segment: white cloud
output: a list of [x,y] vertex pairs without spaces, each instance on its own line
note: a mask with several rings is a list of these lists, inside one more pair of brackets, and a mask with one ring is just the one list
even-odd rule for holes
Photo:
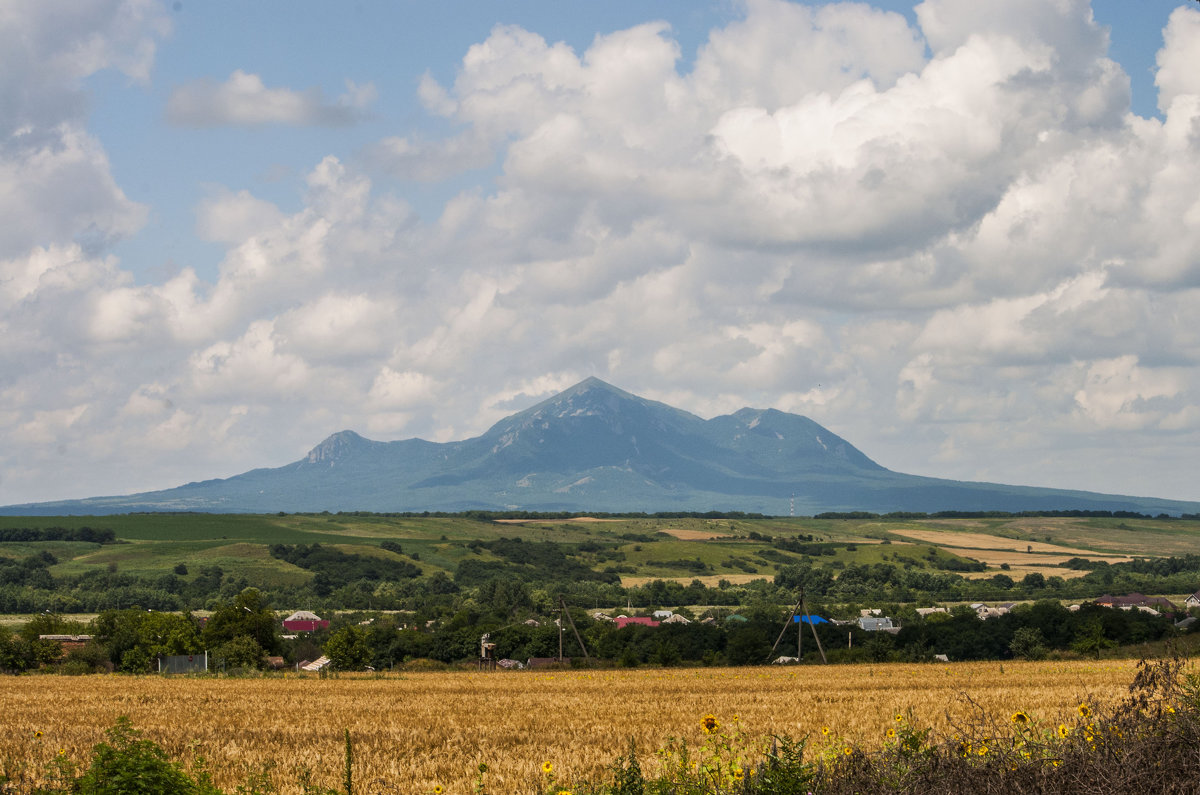
[[0,15],[0,213],[6,221],[0,228],[0,259],[25,256],[33,247],[77,241],[93,254],[140,228],[146,209],[128,199],[113,179],[105,151],[84,129],[87,102],[81,86],[84,79],[102,70],[115,69],[138,81],[147,80],[158,40],[170,30],[162,8],[152,0],[13,0]]
[[[689,68],[668,26],[657,22],[601,34],[581,52],[517,27],[501,26],[465,53],[454,80],[443,87],[426,74],[417,91],[427,110],[445,119],[445,137],[398,128],[359,158],[315,157],[297,207],[287,209],[247,190],[215,188],[196,207],[196,233],[224,248],[211,284],[186,267],[162,283],[140,283],[90,241],[133,234],[145,211],[121,195],[102,151],[67,108],[92,57],[59,70],[60,104],[35,104],[53,123],[39,124],[32,111],[0,148],[0,204],[22,222],[0,232],[0,429],[24,442],[0,455],[0,502],[156,487],[293,460],[326,434],[347,427],[391,437],[462,438],[589,375],[708,416],[750,405],[807,412],[892,468],[937,475],[1193,497],[1200,427],[1200,333],[1191,321],[1200,293],[1200,153],[1194,132],[1200,99],[1190,70],[1197,11],[1175,12],[1158,62],[1165,120],[1132,117],[1126,75],[1107,56],[1107,38],[1082,0],[926,0],[915,24],[861,4],[812,5],[753,0],[743,17],[713,31]],[[189,124],[327,123],[343,109],[353,120],[372,103],[362,93],[339,100],[264,85],[256,75],[237,73],[227,83],[184,85],[172,99]],[[451,196],[436,219],[426,224],[375,175],[434,182],[496,163],[500,175]],[[149,22],[107,49],[106,63],[142,75],[140,52],[160,34]],[[105,463],[148,460],[134,480]],[[61,483],[40,486],[32,473],[62,472]],[[30,180],[45,188],[27,199],[17,185]],[[20,93],[0,77],[0,99]]]
[[492,144],[475,133],[465,133],[454,137],[440,140],[427,140],[405,136],[394,136],[383,139],[368,149],[367,156],[376,167],[397,177],[431,182],[441,180],[459,173],[485,167],[491,164],[495,156]]
[[375,406],[382,410],[412,409],[427,406],[436,399],[438,384],[429,376],[423,373],[410,371],[397,372],[389,367],[384,367],[375,378],[368,395],[368,400]]
[[207,79],[175,87],[168,100],[166,114],[169,123],[185,127],[256,126],[276,124],[300,126],[345,126],[358,122],[377,97],[373,84],[358,85],[346,80],[346,92],[329,102],[319,88],[297,91],[285,88],[268,88],[260,76],[240,70],[234,71],[224,83],[216,83]]
[[1171,112],[1172,103],[1178,98],[1186,102],[1194,102],[1196,97],[1200,95],[1200,78],[1195,67],[1200,54],[1200,11],[1180,6],[1173,12],[1164,34],[1166,46],[1159,52],[1157,59],[1158,70],[1155,81],[1159,89],[1158,106],[1163,113]]
[[253,237],[260,232],[274,228],[282,221],[283,215],[274,204],[254,197],[247,191],[243,190],[236,193],[225,191],[202,202],[197,211],[197,233],[205,240],[230,244],[236,244]]

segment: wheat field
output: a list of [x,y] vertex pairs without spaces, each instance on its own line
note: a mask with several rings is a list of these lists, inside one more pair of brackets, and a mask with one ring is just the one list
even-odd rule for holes
[[1095,704],[1111,702],[1124,693],[1134,673],[1133,661],[977,663],[591,671],[418,673],[383,677],[208,679],[110,676],[71,677],[49,676],[0,677],[0,712],[5,718],[0,741],[0,759],[36,772],[61,750],[81,766],[120,714],[189,768],[202,756],[220,787],[231,789],[265,769],[282,792],[297,792],[300,770],[311,768],[315,784],[337,785],[344,756],[343,728],[354,742],[356,791],[419,793],[442,787],[447,794],[472,792],[479,763],[487,763],[490,792],[533,792],[548,761],[559,781],[597,779],[634,738],[648,773],[654,770],[653,752],[671,736],[701,739],[700,719],[708,713],[727,723],[735,718],[749,737],[821,735],[822,727],[865,747],[877,746],[896,712],[909,712],[917,723],[946,728],[948,720],[967,718],[977,706],[1003,720],[1019,709],[1049,724],[1070,718],[1082,700]]

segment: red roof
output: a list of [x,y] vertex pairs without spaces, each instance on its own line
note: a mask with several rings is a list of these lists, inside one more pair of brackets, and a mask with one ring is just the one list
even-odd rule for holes
[[329,620],[317,619],[319,620],[283,620],[283,626],[284,630],[295,631],[312,632],[321,629],[327,629],[329,625]]
[[660,621],[647,617],[630,617],[620,616],[615,619],[616,627],[622,628],[631,624],[635,624],[653,627],[659,626]]

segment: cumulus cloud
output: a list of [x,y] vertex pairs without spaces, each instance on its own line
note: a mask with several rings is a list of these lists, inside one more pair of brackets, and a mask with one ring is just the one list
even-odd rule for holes
[[492,163],[496,154],[491,143],[477,134],[468,133],[445,139],[432,141],[410,136],[395,136],[386,138],[371,146],[366,153],[374,166],[399,178],[431,182],[441,180],[459,173],[485,167]]
[[345,92],[329,102],[319,88],[298,91],[286,88],[268,88],[260,76],[237,69],[222,83],[204,80],[175,87],[167,101],[166,116],[170,123],[186,127],[255,126],[276,124],[299,126],[343,126],[353,124],[360,120],[376,98],[376,90],[372,84],[357,85],[348,79]]
[[[0,161],[0,204],[30,215],[0,248],[0,425],[23,446],[0,461],[0,497],[52,496],[22,472],[64,467],[109,493],[284,463],[333,430],[349,427],[386,437],[462,438],[590,374],[707,416],[751,405],[808,413],[892,468],[934,475],[1198,498],[1193,481],[1200,432],[1200,333],[1190,321],[1200,294],[1199,89],[1190,70],[1200,11],[1175,11],[1158,58],[1162,120],[1131,115],[1128,82],[1085,0],[925,0],[915,21],[853,2],[819,6],[751,0],[740,17],[713,31],[690,62],[663,22],[603,33],[581,51],[515,26],[500,26],[465,52],[452,81],[420,80],[419,98],[450,130],[444,137],[398,129],[352,160],[331,156],[313,162],[297,207],[285,209],[251,191],[215,189],[197,205],[197,235],[224,248],[211,284],[186,268],[162,283],[139,284],[81,234],[94,224],[102,238],[132,234],[143,211],[122,198],[94,141],[46,150],[83,164],[91,197],[61,218],[19,203],[12,186],[24,173],[53,184],[37,157]],[[238,72],[227,82],[177,88],[171,103],[189,124],[327,123],[340,107],[356,119],[371,99],[326,100],[317,93],[267,88],[257,76]],[[495,164],[499,176],[455,193],[427,223],[377,177],[434,181]],[[157,468],[130,485],[79,473],[145,455]],[[152,24],[119,48],[125,53],[157,35]],[[30,121],[28,135],[69,137]],[[108,60],[137,75],[139,58]],[[55,79],[68,86],[82,66]]]
[[152,0],[82,0],[78,2],[14,0],[0,16],[0,212],[6,220],[0,228],[0,258],[22,256],[35,247],[75,240],[94,254],[136,231],[144,221],[145,208],[129,200],[113,179],[105,151],[86,130],[86,100],[81,81],[95,73],[112,68],[139,82],[147,80],[159,39],[170,30],[161,6]]

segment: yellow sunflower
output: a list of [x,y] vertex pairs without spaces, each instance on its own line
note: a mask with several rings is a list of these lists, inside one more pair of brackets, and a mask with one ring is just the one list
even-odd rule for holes
[[1012,714],[1011,718],[1011,722],[1019,726],[1026,726],[1030,721],[1029,715],[1022,711],[1018,711]]
[[1064,724],[1060,724],[1058,727],[1057,732],[1060,737],[1065,739],[1069,736],[1070,732],[1070,728]]
[[843,753],[847,756],[849,756],[853,754],[853,748],[849,746],[845,746],[843,750]]
[[885,735],[889,738],[893,738],[896,736],[896,732],[894,728],[888,728]]
[[701,721],[701,727],[709,734],[715,733],[719,729],[720,725],[715,716],[711,714],[706,714]]
[[740,767],[734,767],[732,770],[732,774],[734,779],[739,780],[743,779],[744,775],[744,770]]
[[1091,711],[1089,706],[1085,703],[1080,703],[1078,707],[1078,712],[1080,716],[1086,719],[1091,716]]
[[435,785],[432,792],[436,795],[441,795],[445,791],[441,785]]
[[542,762],[541,768],[544,774],[551,774],[553,771],[553,765],[549,760]]
[[831,732],[831,729],[827,726],[823,727],[822,727],[821,731],[824,736],[828,736]]

